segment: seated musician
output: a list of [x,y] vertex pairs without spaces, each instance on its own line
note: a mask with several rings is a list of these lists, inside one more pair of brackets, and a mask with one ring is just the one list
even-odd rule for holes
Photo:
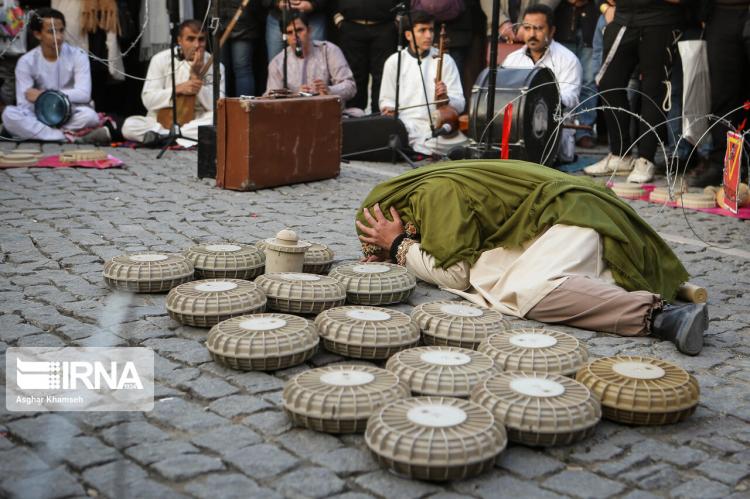
[[[503,63],[503,67],[515,67],[522,68],[545,67],[551,70],[557,80],[564,112],[576,113],[580,94],[583,70],[580,62],[575,54],[564,46],[553,39],[555,28],[553,12],[547,5],[537,4],[529,7],[525,10],[520,30],[520,35],[525,41],[525,46],[520,49],[509,54]],[[562,130],[559,160],[569,162],[574,160],[575,138],[575,131],[567,128]]]
[[[401,56],[401,73],[397,76],[398,53],[392,54],[386,61],[383,72],[379,102],[381,112],[386,115],[394,115],[396,100],[396,81],[400,79],[399,106],[399,118],[404,124],[408,134],[410,147],[421,154],[444,154],[453,148],[467,143],[468,139],[458,130],[448,136],[434,136],[437,130],[435,101],[444,101],[458,113],[464,111],[465,101],[459,73],[453,59],[448,54],[444,56],[441,81],[436,83],[437,63],[438,51],[433,48],[435,29],[434,17],[422,11],[413,11],[410,16],[412,26],[407,26],[405,32],[410,47],[403,50]],[[421,72],[418,60],[415,46],[419,48],[421,61]]]
[[475,303],[512,316],[629,336],[651,335],[675,343],[680,352],[694,356],[700,352],[709,318],[706,304],[668,305],[689,274],[666,243],[632,208],[609,189],[586,178],[568,175],[550,168],[521,161],[450,161],[415,169],[375,186],[357,213],[356,223],[367,261],[389,260],[404,266],[422,280],[444,288]]
[[[91,80],[89,60],[85,52],[64,42],[66,24],[64,15],[56,9],[42,8],[30,15],[29,29],[40,44],[19,59],[15,70],[17,106],[6,106],[2,114],[2,121],[5,130],[19,139],[26,140],[106,144],[110,142],[110,134],[107,128],[100,126],[100,120],[91,103]],[[47,90],[58,91],[68,97],[70,114],[66,122],[62,117],[60,127],[51,127],[39,120],[35,112],[36,102],[40,95]],[[92,127],[90,132],[81,134]]]
[[[289,45],[286,49],[286,61],[288,90],[294,93],[301,92],[324,95],[336,95],[341,98],[342,104],[354,97],[356,93],[356,84],[351,70],[340,48],[334,44],[326,41],[313,41],[310,34],[308,17],[303,13],[295,11],[290,15],[290,20],[285,29]],[[271,60],[268,67],[267,94],[284,88],[284,52],[282,51]],[[298,42],[301,48],[301,54],[297,47]]]
[[[179,144],[185,146],[194,145],[198,135],[198,126],[213,124],[213,91],[211,83],[213,76],[213,68],[208,64],[210,56],[206,51],[206,34],[202,30],[201,22],[196,20],[186,20],[179,25],[177,39],[178,49],[175,59],[175,76],[178,111],[178,121],[181,125],[181,133],[187,140],[178,139]],[[168,134],[172,118],[172,69],[169,48],[154,55],[150,62],[141,95],[142,101],[148,112],[146,116],[132,116],[126,119],[121,129],[125,139],[149,145],[159,145]],[[220,95],[224,98],[224,73],[222,65],[220,85]],[[179,115],[184,114],[193,118],[180,121]]]

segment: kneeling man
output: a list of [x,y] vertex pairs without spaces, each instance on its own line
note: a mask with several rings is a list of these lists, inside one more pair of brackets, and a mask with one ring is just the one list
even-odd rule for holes
[[[55,9],[41,8],[30,16],[29,29],[41,44],[20,58],[15,69],[17,106],[7,106],[2,114],[3,127],[12,135],[23,140],[106,144],[111,141],[108,129],[100,126],[100,120],[91,103],[91,80],[89,60],[85,52],[64,42],[66,21],[63,14]],[[57,128],[49,126],[38,119],[35,112],[36,102],[40,95],[47,90],[59,91],[67,97],[70,105],[70,117]],[[89,127],[95,130],[83,134]]]
[[[194,118],[181,126],[182,136],[197,142],[198,126],[213,124],[213,91],[209,83],[213,77],[213,69],[206,66],[210,57],[206,52],[206,36],[199,21],[195,20],[188,20],[181,23],[178,28],[178,52],[175,56],[175,79],[177,96],[194,97]],[[170,132],[157,118],[159,109],[170,108],[168,115],[171,120],[172,92],[172,72],[170,48],[158,53],[151,59],[141,96],[144,105],[148,111],[147,116],[132,116],[125,120],[122,131],[125,139],[149,145],[157,145]],[[224,75],[222,66],[220,85],[220,96],[224,98]],[[193,142],[178,140],[181,145],[190,146]]]

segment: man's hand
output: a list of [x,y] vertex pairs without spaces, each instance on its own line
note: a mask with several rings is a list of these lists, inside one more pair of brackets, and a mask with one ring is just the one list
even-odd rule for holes
[[395,116],[395,111],[393,108],[385,107],[380,110],[381,114],[381,115],[388,116]]
[[315,93],[317,93],[321,95],[327,95],[331,92],[329,92],[329,88],[325,83],[325,82],[319,79],[315,79],[313,83],[313,88],[315,89]]
[[435,95],[436,95],[438,99],[444,99],[448,97],[448,93],[446,84],[442,81],[438,82],[436,82],[435,87]]
[[[306,13],[310,13],[314,8],[311,2],[307,0],[290,0],[290,2],[292,9],[300,11]],[[282,4],[286,5],[286,0],[283,0]]]
[[315,85],[303,84],[300,87],[300,92],[312,94],[316,93]]
[[361,241],[372,244],[388,251],[396,237],[404,232],[404,226],[397,211],[394,207],[390,207],[390,213],[394,221],[390,221],[383,215],[378,203],[372,207],[372,215],[369,208],[363,208],[363,215],[369,226],[357,221],[355,225],[365,234],[358,237]]
[[606,24],[607,24],[611,23],[614,18],[616,7],[614,6],[610,6],[604,13],[605,20]]
[[499,30],[501,38],[505,40],[509,43],[513,43],[515,41],[519,41],[516,33],[514,32],[513,25],[510,21],[506,21],[501,25]]
[[192,78],[187,81],[177,85],[175,88],[177,95],[196,95],[201,89],[203,84],[202,80]]
[[36,102],[39,96],[42,92],[41,90],[33,88],[29,88],[25,93],[25,96],[28,101],[32,103]]
[[204,68],[204,62],[205,48],[198,48],[195,52],[192,60],[190,70],[191,78],[195,78],[202,79],[202,72]]

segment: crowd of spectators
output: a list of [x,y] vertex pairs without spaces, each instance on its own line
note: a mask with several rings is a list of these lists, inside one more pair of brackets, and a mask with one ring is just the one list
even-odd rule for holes
[[[527,65],[547,65],[557,76],[577,73],[577,81],[559,81],[561,87],[576,83],[576,97],[564,106],[571,122],[575,122],[575,144],[581,149],[594,147],[597,141],[608,144],[610,154],[586,171],[590,174],[629,174],[629,181],[641,182],[649,180],[660,162],[659,144],[664,143],[673,159],[690,168],[692,185],[716,184],[720,179],[727,131],[742,126],[746,110],[742,108],[750,95],[750,0],[499,0],[501,44],[514,44],[529,55],[530,62],[517,53],[510,60]],[[400,16],[407,10],[428,11],[439,25],[445,23],[448,35],[448,50],[458,71],[467,103],[472,85],[487,61],[492,0],[251,0],[222,48],[222,58],[226,71],[226,95],[262,95],[268,81],[268,64],[283,50],[284,11],[304,13],[310,38],[339,47],[352,73],[356,87],[348,96],[347,106],[378,114],[384,64],[399,46]],[[705,39],[710,78],[710,108],[704,112],[717,117],[699,145],[680,140],[683,81],[678,41],[693,39]],[[576,68],[560,68],[531,55],[530,47],[522,45],[535,33],[543,37],[544,47],[562,54],[553,58],[568,61],[568,53],[574,54]],[[7,87],[12,80],[12,66],[20,54],[8,47],[6,32],[0,71],[2,104],[13,105],[14,95]],[[551,8],[546,31],[524,19],[524,13],[535,3]],[[224,27],[243,0],[221,0],[221,14]],[[0,9],[11,5],[34,8],[51,4],[43,1],[0,0]],[[194,0],[191,6],[193,18],[204,19],[210,0]],[[113,0],[123,10],[141,7],[151,0]],[[145,67],[129,68],[126,61],[125,71],[145,74]],[[130,12],[130,18],[138,19],[138,13]]]

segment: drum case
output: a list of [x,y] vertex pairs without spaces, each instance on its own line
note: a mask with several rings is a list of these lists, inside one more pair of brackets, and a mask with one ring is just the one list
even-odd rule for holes
[[228,189],[245,191],[337,177],[340,171],[341,145],[341,102],[338,96],[317,96],[313,97],[276,99],[271,98],[249,99],[231,98],[219,100],[217,124],[217,186]]

